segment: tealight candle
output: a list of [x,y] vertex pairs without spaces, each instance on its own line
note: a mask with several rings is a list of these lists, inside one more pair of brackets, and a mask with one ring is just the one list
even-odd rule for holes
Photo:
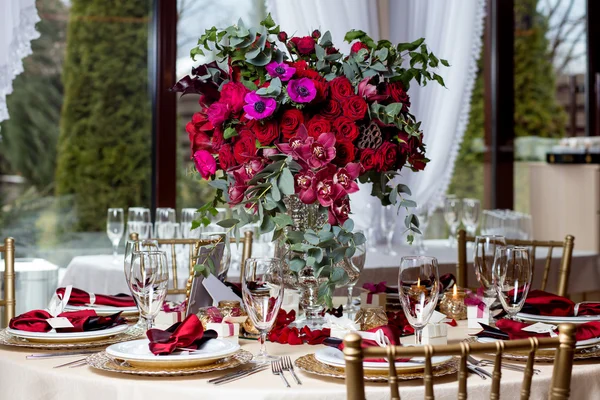
[[419,276],[417,283],[417,285],[411,285],[410,292],[410,296],[413,297],[419,297],[422,293],[426,295],[427,294],[427,290],[425,286],[420,284],[420,278]]
[[452,292],[450,296],[450,291],[446,291],[440,303],[440,311],[450,318],[457,320],[461,320],[466,319],[467,315],[467,308],[464,303],[464,299],[466,294],[463,290],[459,290],[455,283]]

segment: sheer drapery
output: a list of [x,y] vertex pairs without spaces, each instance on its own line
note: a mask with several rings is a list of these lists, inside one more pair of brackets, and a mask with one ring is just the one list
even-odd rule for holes
[[22,59],[31,53],[31,40],[36,39],[39,35],[34,26],[39,20],[35,4],[35,0],[2,0],[0,3],[0,122],[9,117],[6,105],[6,96],[12,92],[12,82],[15,77],[23,71]]
[[[442,68],[439,72],[444,78],[447,88],[432,83],[423,88],[415,84],[410,88],[411,112],[423,122],[424,140],[427,146],[427,157],[431,159],[425,170],[417,173],[404,169],[401,179],[412,189],[414,200],[430,209],[438,203],[446,191],[451,178],[459,147],[468,122],[471,95],[477,69],[477,61],[480,54],[485,6],[485,0],[395,0],[391,1],[353,0],[267,0],[267,9],[289,34],[309,34],[314,27],[331,31],[335,44],[340,46],[341,50],[347,52],[349,46],[341,44],[345,32],[354,29],[362,29],[375,39],[386,35],[393,43],[413,41],[425,36],[427,45],[438,57],[450,60],[451,68]],[[352,197],[352,208],[356,214],[352,217],[361,225],[369,226],[377,216],[364,210],[367,203],[377,209],[377,200],[369,197],[369,188],[364,187]],[[397,231],[401,232],[404,226],[398,226]]]

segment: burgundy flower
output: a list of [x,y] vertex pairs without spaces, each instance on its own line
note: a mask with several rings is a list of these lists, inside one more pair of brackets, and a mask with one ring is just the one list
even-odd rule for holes
[[350,211],[350,205],[348,196],[344,196],[337,199],[329,209],[328,212],[328,222],[332,225],[343,225],[349,217]]
[[367,111],[368,107],[367,102],[360,96],[356,95],[350,97],[344,101],[343,106],[343,115],[355,121],[363,119]]
[[314,138],[309,137],[305,126],[301,125],[298,129],[296,135],[289,139],[288,143],[277,143],[276,146],[282,153],[286,154],[291,155],[293,159],[298,160],[300,159],[306,161],[306,157],[310,152],[310,146],[314,143]]
[[373,170],[373,169],[377,170],[380,169],[380,164],[378,158],[376,157],[376,153],[374,149],[367,148],[360,151],[360,162],[363,167],[365,171]]
[[242,83],[238,82],[231,82],[231,81],[222,86],[221,92],[220,103],[228,104],[233,113],[238,114],[242,109],[245,104],[244,98],[249,91]]
[[351,47],[351,54],[356,53],[362,49],[366,49],[369,50],[369,48],[366,44],[359,41],[356,41]]
[[306,127],[308,131],[308,135],[313,138],[317,139],[321,134],[331,132],[331,124],[330,120],[326,119],[326,118],[319,114],[310,119],[307,124]]
[[309,170],[303,170],[295,176],[295,192],[303,203],[310,204],[314,203],[317,198],[316,192],[314,186],[314,182],[315,176],[313,172]]
[[340,103],[336,100],[330,99],[323,107],[320,112],[321,115],[325,118],[331,120],[333,120],[340,116],[342,111]]
[[262,146],[267,146],[271,144],[275,140],[279,137],[279,133],[277,121],[273,120],[269,121],[257,121],[253,126],[253,131],[256,137],[259,141]]
[[392,82],[389,86],[390,95],[394,102],[401,103],[403,104],[402,112],[407,112],[411,104],[410,99],[401,82]]
[[249,188],[245,184],[243,178],[238,171],[234,171],[233,174],[234,180],[234,184],[229,186],[228,190],[229,202],[230,205],[234,205],[238,204],[243,201],[245,191]]
[[220,126],[230,117],[231,111],[226,103],[216,102],[211,104],[207,111],[207,115],[208,119],[214,127]]
[[351,82],[344,76],[339,76],[329,82],[329,90],[330,88],[332,98],[342,103],[348,98],[355,95],[354,89]]
[[237,140],[234,145],[234,152],[235,160],[240,164],[241,164],[252,158],[256,156],[256,139],[253,133],[249,130],[242,130]]
[[304,123],[304,117],[303,113],[299,110],[295,108],[291,108],[284,111],[280,119],[280,129],[282,133],[285,140],[289,140],[290,138],[294,136],[300,125]]
[[385,172],[385,170],[390,170],[395,168],[397,162],[398,150],[398,146],[390,142],[385,141],[380,147],[377,151],[378,155],[382,161],[382,168]]
[[334,129],[336,133],[336,140],[352,142],[359,136],[360,132],[355,122],[351,119],[347,117],[343,116],[334,120],[333,125]]
[[231,145],[229,144],[224,144],[220,149],[218,154],[219,162],[221,169],[226,171],[235,166],[236,164]]
[[315,30],[313,31],[311,36],[316,39],[320,38],[321,36],[321,32],[319,30]]
[[306,146],[302,146],[300,149],[302,157],[307,162],[310,167],[317,169],[329,164],[335,157],[336,153],[335,144],[335,137],[333,133],[322,133],[317,140]]
[[212,154],[205,150],[200,150],[195,152],[193,157],[195,165],[197,170],[201,175],[203,179],[209,179],[216,171],[216,162]]
[[337,171],[334,176],[334,182],[341,185],[345,191],[349,194],[357,192],[359,188],[356,180],[360,174],[361,170],[361,167],[359,163],[350,163],[343,168],[342,168]]
[[333,204],[340,196],[345,196],[345,192],[342,186],[334,182],[334,175],[336,171],[336,167],[331,164],[317,172],[315,179],[315,187],[318,201],[322,206],[327,207]]
[[255,175],[261,171],[264,167],[263,161],[258,159],[252,159],[243,164],[239,176],[244,178],[245,181],[252,179]]
[[282,31],[280,31],[277,36],[278,40],[282,42],[286,42],[288,40],[288,36],[286,32]]
[[383,82],[376,85],[371,83],[372,78],[367,77],[360,82],[358,86],[358,94],[363,97],[370,102],[383,102],[390,97],[390,95],[387,83]]
[[296,48],[299,54],[304,55],[309,55],[315,51],[315,41],[311,36],[306,36],[301,38],[297,37],[290,38],[291,45]]
[[332,162],[339,166],[345,166],[349,163],[355,160],[355,147],[353,143],[345,141],[336,140],[336,157]]

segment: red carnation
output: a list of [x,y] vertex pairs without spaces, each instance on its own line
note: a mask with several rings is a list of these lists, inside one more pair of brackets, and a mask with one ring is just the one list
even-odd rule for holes
[[360,156],[360,161],[365,171],[374,170],[381,170],[380,164],[381,166],[380,160],[377,156],[376,151],[373,149],[368,148],[362,150]]
[[369,50],[369,48],[366,44],[359,41],[357,42],[355,42],[351,47],[351,54],[356,53],[362,49],[366,49]]
[[346,141],[351,142],[357,138],[359,134],[359,130],[355,122],[347,117],[343,116],[338,118],[333,122],[333,126],[336,133],[336,140]]
[[224,144],[219,151],[219,162],[221,169],[225,170],[225,171],[235,166],[236,166],[236,161],[230,144]]
[[406,91],[405,91],[401,82],[393,82],[388,85],[388,89],[393,102],[402,103],[403,105],[402,111],[407,112],[411,104],[410,99]]
[[398,146],[390,142],[386,141],[380,147],[377,151],[378,158],[382,161],[381,167],[383,171],[387,171],[392,169],[396,167],[398,155]]
[[220,102],[224,103],[229,105],[230,109],[236,114],[242,111],[242,108],[245,104],[244,96],[250,91],[242,83],[238,82],[229,82],[222,86],[221,93]]
[[316,139],[323,133],[331,132],[331,125],[329,120],[320,115],[317,115],[310,120],[307,125],[308,135]]
[[342,112],[341,106],[339,102],[335,100],[331,99],[327,101],[327,102],[321,110],[321,115],[326,118],[329,119],[334,119],[340,116]]
[[301,38],[297,37],[290,38],[290,41],[297,50],[299,54],[304,55],[309,55],[315,51],[315,42],[313,38],[309,36],[306,36]]
[[279,134],[278,126],[276,121],[272,120],[271,121],[257,122],[253,124],[253,131],[256,137],[262,146],[267,146],[271,144],[275,140],[278,138]]
[[299,110],[295,108],[291,108],[284,111],[281,116],[280,121],[280,129],[282,133],[285,140],[287,141],[294,136],[296,132],[300,125],[304,123],[304,117],[303,113]]
[[368,107],[367,102],[360,96],[356,95],[346,99],[343,103],[343,114],[349,118],[355,121],[363,119],[367,111]]
[[355,147],[352,143],[344,141],[336,141],[335,145],[336,151],[336,156],[333,163],[341,167],[345,167],[349,163],[353,162],[355,159]]
[[331,93],[332,98],[338,101],[343,103],[348,97],[355,95],[354,89],[351,82],[344,76],[339,76],[329,82],[329,86]]
[[252,131],[245,129],[240,132],[239,139],[235,142],[234,148],[234,152],[235,160],[240,164],[244,163],[256,155],[256,138],[252,132]]

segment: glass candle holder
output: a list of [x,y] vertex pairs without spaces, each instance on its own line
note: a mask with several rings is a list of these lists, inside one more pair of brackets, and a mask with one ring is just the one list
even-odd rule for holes
[[355,321],[360,327],[360,331],[366,331],[373,328],[385,325],[387,325],[388,321],[386,312],[383,307],[377,306],[362,306],[355,316]]
[[464,290],[460,289],[459,290],[455,284],[453,290],[449,290],[445,292],[443,297],[440,303],[440,311],[444,314],[449,318],[456,320],[463,320],[467,318],[467,308],[464,302],[466,294]]

